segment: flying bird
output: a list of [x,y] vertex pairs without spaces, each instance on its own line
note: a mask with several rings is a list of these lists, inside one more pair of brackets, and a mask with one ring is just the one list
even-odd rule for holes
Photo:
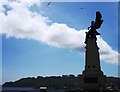
[[49,6],[51,2],[50,2],[46,5]]
[[80,9],[82,10],[85,9],[81,7]]

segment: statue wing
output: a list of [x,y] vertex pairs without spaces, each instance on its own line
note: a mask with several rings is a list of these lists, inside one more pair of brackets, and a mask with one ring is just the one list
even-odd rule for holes
[[102,14],[98,11],[96,13],[96,17],[94,25],[96,29],[100,28],[103,22],[102,18]]

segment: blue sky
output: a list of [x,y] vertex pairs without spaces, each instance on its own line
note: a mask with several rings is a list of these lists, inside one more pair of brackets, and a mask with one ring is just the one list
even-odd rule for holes
[[[3,20],[5,18],[7,22],[3,22],[3,24],[5,23],[6,25],[4,29],[2,29],[3,32],[1,36],[2,36],[2,78],[3,83],[7,81],[14,81],[23,77],[35,76],[47,76],[62,75],[66,74],[67,75],[72,74],[76,75],[81,74],[84,68],[85,57],[84,56],[84,45],[79,46],[79,44],[84,43],[84,39],[82,39],[79,35],[77,39],[76,36],[81,34],[82,30],[87,29],[88,26],[90,26],[90,21],[94,20],[95,18],[95,13],[96,11],[100,11],[102,13],[104,22],[102,26],[102,27],[97,31],[101,33],[101,37],[99,38],[101,43],[105,43],[102,49],[101,45],[100,43],[99,47],[103,50],[100,51],[106,52],[109,54],[105,57],[101,55],[101,65],[102,69],[107,76],[118,76],[118,64],[115,63],[119,61],[113,61],[117,59],[116,53],[118,53],[118,10],[117,3],[99,3],[93,3],[71,2],[54,2],[47,6],[46,7],[47,3],[40,3],[34,4],[30,7],[26,6],[22,3],[25,7],[19,7],[23,5],[18,6],[6,3],[6,5],[10,7],[9,9],[5,7],[4,6],[5,9],[3,13],[1,13],[5,16],[0,16]],[[49,28],[54,30],[55,31],[51,33],[49,29],[47,34],[46,30]],[[115,59],[111,60],[109,58],[111,54]],[[29,13],[36,17],[27,17],[28,14],[29,16]],[[71,29],[70,34],[68,29]],[[21,12],[25,12],[26,14],[22,13],[22,15]],[[64,30],[63,29],[67,31],[61,31],[59,30]],[[45,33],[43,31],[44,29]],[[38,19],[40,20],[35,20]],[[34,30],[36,31],[31,31]],[[73,42],[70,41],[72,40]],[[112,54],[113,51],[113,56]]]
[[[118,41],[114,41],[115,40],[118,39],[118,36],[112,36],[114,35],[118,35],[118,29],[117,25],[118,15],[118,9],[117,2],[111,3],[103,2],[105,3],[99,2],[91,2],[87,3],[79,2],[68,2],[60,3],[56,2],[55,4],[55,2],[53,3],[48,7],[45,6],[46,4],[43,5],[42,10],[43,10],[47,13],[43,14],[46,16],[50,16],[48,17],[54,22],[64,23],[68,25],[70,27],[72,27],[79,30],[82,29],[86,29],[90,24],[91,20],[94,20],[95,18],[95,13],[96,11],[100,11],[103,15],[103,17],[104,21],[102,26],[99,32],[100,32],[102,36],[105,41],[110,42],[109,44],[115,47],[113,48],[115,49],[119,48],[117,47],[118,45]],[[80,8],[84,8],[83,10]],[[38,7],[37,11],[39,9]],[[110,40],[114,40],[113,41],[112,41]],[[110,37],[111,39],[109,39]],[[115,43],[112,43],[113,42]]]

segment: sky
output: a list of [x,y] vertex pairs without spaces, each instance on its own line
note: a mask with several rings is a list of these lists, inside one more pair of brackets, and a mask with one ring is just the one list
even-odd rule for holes
[[97,37],[97,43],[100,49],[100,60],[102,71],[104,71],[104,74],[108,76],[113,76],[118,77],[118,65],[119,67],[118,58],[119,53],[118,50],[118,3],[116,2],[59,2],[52,2],[48,7],[46,2],[25,2],[22,0],[6,0],[6,2],[0,3],[0,29],[1,45],[2,49],[1,52],[2,60],[1,65],[2,79],[1,83],[18,80],[18,79],[26,77],[49,76],[56,76],[73,74],[76,75],[81,74],[84,69],[85,58],[84,53],[85,55],[85,43],[84,45],[85,37],[85,33],[92,20],[95,20],[95,15],[96,11],[100,11],[102,14],[104,22],[99,30],[97,31],[101,33],[101,35]]

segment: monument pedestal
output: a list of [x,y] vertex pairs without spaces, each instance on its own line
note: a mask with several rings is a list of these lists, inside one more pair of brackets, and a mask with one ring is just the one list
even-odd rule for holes
[[99,47],[98,47],[96,42],[96,38],[91,38],[91,35],[88,35],[90,36],[86,38],[86,45],[85,50],[86,48],[85,55],[85,70],[83,72],[83,77],[82,81],[83,85],[83,89],[88,91],[91,92],[95,92],[93,91],[98,92],[99,92],[102,87],[104,90],[105,86],[105,81],[106,77],[101,70],[100,64],[99,51]]

